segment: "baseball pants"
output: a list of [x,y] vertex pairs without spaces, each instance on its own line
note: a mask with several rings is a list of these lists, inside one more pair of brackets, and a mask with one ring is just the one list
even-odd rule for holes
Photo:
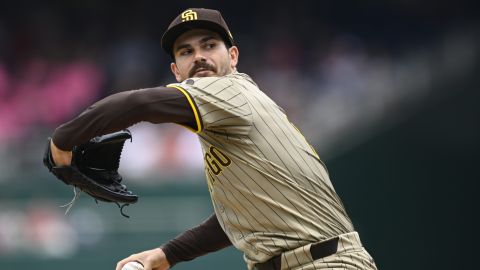
[[[378,270],[373,259],[363,246],[357,232],[350,232],[318,243],[310,244],[286,252],[281,255],[281,262],[279,257],[276,263],[264,263],[255,267],[259,270],[293,270],[300,269],[304,270],[323,269],[335,269],[348,270],[352,269],[371,270]],[[316,261],[313,257],[319,258]]]

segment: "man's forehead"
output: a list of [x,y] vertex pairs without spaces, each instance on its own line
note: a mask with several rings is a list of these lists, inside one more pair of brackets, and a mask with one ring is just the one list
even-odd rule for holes
[[211,37],[219,40],[223,40],[222,39],[219,34],[213,31],[205,29],[194,29],[186,32],[182,34],[175,40],[173,48],[175,48],[180,45],[189,44],[197,42],[199,42],[204,39],[208,37]]

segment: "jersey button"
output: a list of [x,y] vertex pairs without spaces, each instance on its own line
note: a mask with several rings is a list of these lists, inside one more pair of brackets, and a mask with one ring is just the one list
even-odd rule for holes
[[224,206],[220,206],[220,212],[223,213],[225,212],[225,210]]

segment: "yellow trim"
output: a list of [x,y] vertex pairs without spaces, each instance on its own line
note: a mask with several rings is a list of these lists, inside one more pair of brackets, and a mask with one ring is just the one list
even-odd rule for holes
[[194,129],[188,126],[182,125],[182,126],[186,127],[192,131],[192,132],[197,133],[201,132],[202,128],[201,127],[201,121],[196,106],[188,92],[184,89],[179,86],[172,84],[170,84],[166,87],[174,88],[178,90],[183,94],[185,95],[191,107],[194,114],[197,126],[197,130]]

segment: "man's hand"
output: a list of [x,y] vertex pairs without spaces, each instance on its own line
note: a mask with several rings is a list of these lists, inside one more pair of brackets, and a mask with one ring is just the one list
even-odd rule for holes
[[157,248],[149,250],[140,253],[134,254],[122,260],[117,263],[116,270],[121,270],[123,266],[129,262],[133,261],[137,261],[144,265],[144,270],[164,270],[169,269],[170,265],[166,258],[165,254],[161,248]]
[[56,166],[70,166],[71,164],[72,156],[72,152],[70,151],[64,151],[58,148],[53,142],[53,140],[52,139],[50,144],[51,150],[51,154],[54,162]]

